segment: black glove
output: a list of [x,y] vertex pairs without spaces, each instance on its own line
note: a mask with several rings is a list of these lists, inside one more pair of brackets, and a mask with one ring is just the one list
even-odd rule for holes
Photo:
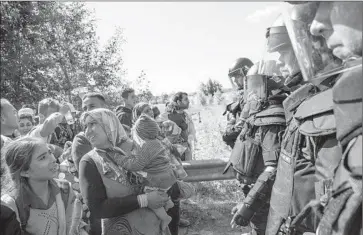
[[250,208],[248,204],[243,203],[241,206],[238,206],[238,210],[237,211],[234,215],[232,221],[238,225],[245,227],[249,225],[249,223],[255,212]]
[[250,190],[251,189],[249,185],[245,184],[241,185],[242,192],[244,193],[244,197],[246,197]]

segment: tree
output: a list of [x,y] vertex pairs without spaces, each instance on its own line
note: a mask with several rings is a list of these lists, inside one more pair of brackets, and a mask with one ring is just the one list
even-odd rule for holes
[[[58,84],[51,79],[53,75],[47,68],[54,67],[53,63],[50,62],[42,52],[42,48],[34,45],[39,44],[39,40],[34,39],[41,33],[35,34],[34,31],[39,29],[40,25],[41,11],[36,17],[34,11],[34,3],[30,2],[4,2],[0,5],[1,13],[1,29],[0,33],[1,39],[1,55],[0,59],[1,63],[1,85],[2,97],[9,99],[18,108],[28,96],[27,103],[35,103],[40,99],[42,95],[49,96],[54,96],[56,91],[60,89]],[[54,3],[47,3],[51,5]]]
[[124,73],[122,68],[121,47],[125,41],[123,37],[122,30],[118,29],[115,34],[109,41],[104,48],[100,48],[94,27],[94,16],[87,10],[83,2],[2,2],[0,7],[1,15],[1,28],[0,32],[1,42],[1,83],[2,97],[9,99],[17,108],[23,103],[36,103],[47,96],[63,100],[72,101],[74,88],[86,87],[90,90],[106,91],[120,86]]
[[161,96],[161,103],[167,103],[169,100],[169,95],[165,93],[162,93]]
[[140,74],[136,80],[134,82],[135,91],[136,91],[139,103],[140,102],[149,102],[152,100],[153,96],[153,95],[150,89],[150,81],[147,79],[146,74],[143,70],[142,70]]
[[217,91],[222,92],[222,85],[217,81],[210,78],[209,79],[204,85],[203,81],[200,85],[200,90],[203,94],[207,96],[209,95],[214,96]]

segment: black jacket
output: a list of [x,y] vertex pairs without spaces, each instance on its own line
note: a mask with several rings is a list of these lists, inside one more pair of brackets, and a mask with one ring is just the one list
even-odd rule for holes
[[116,110],[116,114],[121,124],[125,125],[131,128],[133,124],[132,121],[132,110],[128,108],[123,106],[118,106]]
[[23,234],[21,228],[20,229],[20,224],[16,217],[16,213],[8,207],[4,205],[1,205],[0,218],[0,225],[1,223],[0,230],[0,234],[5,235],[21,235]]

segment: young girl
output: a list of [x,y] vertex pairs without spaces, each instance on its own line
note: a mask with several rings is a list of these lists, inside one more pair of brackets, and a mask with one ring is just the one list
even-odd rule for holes
[[[158,138],[160,130],[158,125],[154,119],[147,115],[142,114],[136,122],[132,133],[139,155],[126,158],[118,158],[118,165],[130,171],[142,171],[141,174],[143,174],[146,179],[146,183],[145,190],[146,192],[150,191],[159,190],[166,192],[177,182],[177,178],[175,174],[168,155],[162,143]],[[171,217],[167,215],[166,210],[174,206],[170,199],[165,208],[154,209],[154,211],[158,217],[162,220],[162,228],[165,229],[171,221]]]
[[23,136],[24,136],[33,128],[34,124],[34,120],[33,110],[29,108],[23,108],[18,111],[19,123],[19,131],[22,137]]
[[68,234],[72,223],[73,205],[75,200],[75,196],[68,182],[53,179],[58,176],[58,165],[54,156],[48,146],[40,139],[29,137],[24,137],[7,144],[2,151],[2,157],[5,157],[6,163],[9,167],[10,173],[8,176],[14,181],[14,187],[9,187],[1,192],[5,194],[1,197],[2,202],[16,212],[17,218],[21,225],[21,228],[25,234],[64,235]]

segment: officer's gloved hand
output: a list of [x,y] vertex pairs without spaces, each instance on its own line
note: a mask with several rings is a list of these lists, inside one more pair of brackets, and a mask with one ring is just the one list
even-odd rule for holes
[[242,203],[234,207],[232,210],[233,217],[230,224],[231,224],[232,228],[235,228],[239,226],[245,227],[248,226],[250,221],[253,216],[254,212],[249,206],[248,204]]
[[246,197],[250,190],[251,189],[249,185],[245,184],[241,184],[240,186],[242,191],[244,195],[244,197]]

